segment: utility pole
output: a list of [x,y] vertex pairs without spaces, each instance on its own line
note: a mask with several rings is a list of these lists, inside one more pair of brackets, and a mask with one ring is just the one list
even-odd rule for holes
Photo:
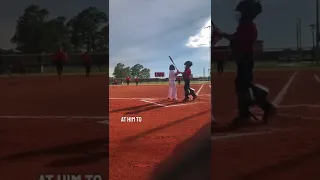
[[297,48],[299,51],[302,47],[302,43],[301,30],[301,20],[302,19],[298,18],[296,20],[296,36],[297,44]]
[[319,64],[318,54],[319,44],[319,39],[320,41],[319,36],[319,0],[316,0],[316,49],[315,51],[317,60],[317,64]]
[[203,79],[205,76],[205,66],[203,69]]
[[296,19],[296,25],[295,23],[296,29],[296,46],[298,52],[299,49],[299,30],[298,19]]
[[314,50],[315,46],[315,24],[311,24],[310,26],[312,35],[312,47]]

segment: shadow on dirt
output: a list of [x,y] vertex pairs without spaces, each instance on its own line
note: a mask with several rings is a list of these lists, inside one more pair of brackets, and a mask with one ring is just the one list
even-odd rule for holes
[[[141,113],[147,111],[156,110],[154,109],[164,108],[165,105],[166,106],[174,105],[178,104],[181,104],[185,102],[181,102],[177,101],[179,102],[165,101],[167,102],[162,102],[164,106],[153,104],[150,103],[148,107],[137,109],[136,109],[132,111],[124,113],[127,114],[136,114]],[[156,102],[154,103],[161,104],[161,102],[160,102]]]
[[[243,176],[244,177],[239,178],[239,180],[253,180],[258,179],[261,177],[267,178],[269,174],[270,175],[278,173],[295,168],[300,165],[304,163],[306,163],[315,158],[319,158],[320,156],[320,148],[317,149],[309,153],[307,153],[292,159],[281,161],[276,164],[259,170]],[[272,179],[272,176],[269,178]]]
[[196,133],[191,137],[180,144],[176,146],[174,152],[166,159],[156,166],[151,175],[150,180],[164,180],[171,179],[198,180],[202,180],[211,179],[211,143],[210,136],[211,138],[210,127],[210,122],[204,126]]
[[[126,108],[119,109],[111,111],[110,112],[110,113],[126,111],[128,111],[123,114],[137,114],[142,112],[149,111],[161,108],[164,108],[165,106],[169,106],[173,105],[189,103],[189,102],[177,101],[173,101],[165,99],[165,100],[158,101],[156,102],[151,102],[153,103],[146,102],[147,104],[142,105],[138,106],[134,106]],[[191,102],[193,101],[189,101]]]
[[264,127],[268,127],[268,125],[261,123],[263,122],[259,122],[255,121],[257,122],[252,122],[245,125],[239,127],[235,127],[230,124],[222,125],[215,125],[211,126],[211,133],[212,135],[224,133],[233,132],[235,133],[244,132],[255,130],[257,130],[254,128]]
[[[165,124],[148,130],[137,134],[133,136],[131,136],[123,140],[122,142],[125,143],[131,142],[138,139],[148,135],[149,134],[153,133],[157,131],[159,131],[172,126],[189,120],[196,117],[209,112],[212,110],[206,110],[192,115],[175,121],[168,124]],[[183,132],[183,129],[182,130]]]
[[108,149],[108,144],[109,138],[103,138],[99,139],[81,142],[76,143],[62,146],[55,147],[46,149],[23,152],[7,156],[0,159],[4,163],[5,161],[9,162],[13,162],[30,161],[30,158],[39,158],[45,156],[55,156],[59,155],[64,156],[70,156],[63,159],[56,160],[46,165],[52,167],[62,167],[82,165],[93,163],[102,159],[108,158],[109,154]]
[[[156,106],[153,104],[150,103],[146,104],[138,106],[133,106],[125,108],[114,110],[109,112],[111,113],[118,112],[127,111],[131,111],[135,110],[139,109],[137,110],[145,108],[152,106]],[[162,101],[154,102],[159,104],[163,103],[168,102],[168,100],[160,100]],[[161,107],[160,105],[159,107]]]

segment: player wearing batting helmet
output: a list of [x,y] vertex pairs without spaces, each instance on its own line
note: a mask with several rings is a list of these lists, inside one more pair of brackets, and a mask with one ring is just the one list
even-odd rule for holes
[[175,82],[176,81],[177,73],[176,71],[175,73],[175,67],[174,65],[170,65],[169,68],[169,84],[168,99],[177,101],[177,90]]
[[184,87],[185,95],[184,101],[186,101],[190,100],[189,95],[192,95],[193,96],[193,100],[195,100],[197,97],[196,93],[195,95],[195,91],[194,89],[190,87],[191,76],[192,72],[191,74],[191,69],[190,69],[193,64],[191,61],[187,61],[183,64],[185,65],[185,70],[184,72],[180,72],[178,73],[182,73],[183,78],[185,83]]
[[236,7],[235,11],[239,14],[237,16],[239,23],[237,31],[233,34],[220,33],[221,37],[225,38],[230,41],[230,45],[236,59],[237,69],[237,76],[235,80],[235,84],[238,101],[238,116],[233,122],[234,125],[244,125],[250,118],[251,114],[249,110],[249,107],[254,104],[258,104],[264,112],[263,120],[266,124],[269,118],[275,115],[277,109],[270,103],[266,99],[268,92],[262,88],[258,86],[252,84],[253,79],[254,57],[254,45],[257,39],[258,33],[255,23],[253,21],[262,11],[262,7],[259,1],[255,0],[242,0]]

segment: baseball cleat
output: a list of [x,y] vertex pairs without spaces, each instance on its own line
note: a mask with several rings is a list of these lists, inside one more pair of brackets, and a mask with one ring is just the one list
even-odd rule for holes
[[193,101],[197,99],[199,97],[196,95],[194,96],[193,97]]

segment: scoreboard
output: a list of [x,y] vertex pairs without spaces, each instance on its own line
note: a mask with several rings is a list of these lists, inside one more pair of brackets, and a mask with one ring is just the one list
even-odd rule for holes
[[165,75],[165,73],[163,72],[155,72],[155,77],[164,77]]

